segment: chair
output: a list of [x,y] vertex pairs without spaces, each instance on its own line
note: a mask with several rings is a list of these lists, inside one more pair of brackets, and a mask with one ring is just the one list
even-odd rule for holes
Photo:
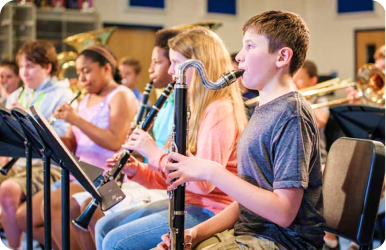
[[324,230],[357,243],[361,249],[372,249],[372,243],[376,218],[384,180],[385,168],[385,148],[383,144],[377,141],[349,138],[342,137],[335,141],[330,149],[323,177],[323,187],[324,215],[326,222]]

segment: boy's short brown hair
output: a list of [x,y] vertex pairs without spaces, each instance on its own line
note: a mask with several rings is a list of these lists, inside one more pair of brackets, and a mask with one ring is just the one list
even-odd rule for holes
[[25,56],[27,60],[39,65],[45,68],[50,64],[53,66],[49,75],[54,76],[58,73],[59,64],[58,63],[57,54],[55,48],[51,43],[44,41],[30,41],[32,42],[27,42],[22,45],[18,52],[16,56],[16,62],[19,64],[22,56]]
[[293,51],[293,55],[290,64],[290,74],[292,75],[303,65],[309,45],[309,31],[304,20],[298,15],[294,13],[286,11],[267,11],[253,17],[246,22],[243,27],[243,32],[245,33],[249,30],[265,36],[269,39],[269,52],[272,53],[285,46],[290,47]]
[[142,68],[140,63],[139,60],[132,58],[128,57],[124,57],[120,59],[119,64],[120,65],[132,66],[134,69],[135,74],[137,75],[141,73],[141,70]]
[[305,69],[307,72],[309,76],[309,77],[313,77],[318,76],[317,68],[315,63],[309,60],[306,60],[301,68]]

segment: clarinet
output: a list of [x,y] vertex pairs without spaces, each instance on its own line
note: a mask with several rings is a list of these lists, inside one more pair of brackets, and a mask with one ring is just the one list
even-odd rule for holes
[[[152,80],[146,84],[145,89],[142,94],[142,97],[139,111],[138,112],[137,116],[134,122],[131,123],[131,131],[135,129],[143,121],[147,114],[149,110],[148,102],[150,94],[152,90],[153,86],[153,80]],[[119,187],[121,187],[123,183],[124,177],[125,176],[121,173],[117,175],[119,176],[115,179]]]
[[[178,77],[176,81],[175,100],[175,105],[174,130],[172,136],[172,150],[184,155],[186,155],[188,121],[187,116],[188,109],[187,102],[187,86],[185,78],[185,73],[188,67],[195,67],[197,70],[205,87],[214,90],[220,89],[230,85],[234,82],[243,74],[243,70],[235,71],[231,71],[223,75],[220,79],[215,82],[211,82],[208,77],[204,65],[199,61],[194,59],[190,59],[181,64],[178,70]],[[169,192],[169,221],[171,245],[171,250],[184,250],[184,238],[185,206],[185,184],[181,184],[175,189]]]
[[[157,100],[144,120],[141,125],[141,129],[145,131],[149,130],[153,124],[155,118],[174,88],[175,82],[170,82],[162,94]],[[99,205],[99,201],[94,198],[89,204],[85,210],[76,220],[72,220],[72,223],[79,228],[84,231],[88,231],[88,226],[93,215]],[[128,150],[124,149],[119,159],[112,169],[107,172],[102,181],[100,185],[101,186],[112,180],[116,178],[126,163],[128,161],[133,150]]]
[[149,97],[153,87],[153,81],[151,80],[150,82],[146,84],[145,90],[143,91],[143,95],[141,101],[140,108],[137,116],[135,122],[134,126],[138,126],[143,120],[149,108],[148,103]]
[[8,162],[2,167],[1,166],[0,172],[1,174],[6,175],[7,175],[7,174],[9,171],[17,161],[20,158],[13,158]]

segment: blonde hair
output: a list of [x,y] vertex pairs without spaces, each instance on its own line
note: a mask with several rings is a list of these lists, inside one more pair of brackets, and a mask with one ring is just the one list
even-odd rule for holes
[[[169,41],[169,48],[178,52],[188,59],[196,59],[202,62],[211,81],[215,81],[220,78],[222,74],[232,69],[232,66],[229,53],[222,41],[215,33],[206,28],[201,27],[197,27],[181,33]],[[197,149],[197,142],[199,127],[204,114],[205,109],[213,102],[223,98],[227,98],[231,101],[233,108],[233,113],[239,136],[246,126],[247,121],[245,109],[240,90],[237,84],[232,84],[231,86],[215,91],[207,89],[203,84],[199,74],[195,71],[188,92],[191,114],[189,122],[188,149],[194,154]]]

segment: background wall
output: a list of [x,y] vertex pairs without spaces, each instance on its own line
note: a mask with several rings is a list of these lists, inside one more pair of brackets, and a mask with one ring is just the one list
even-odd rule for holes
[[[216,31],[225,42],[231,52],[237,52],[241,46],[242,33],[241,28],[244,22],[255,14],[268,10],[281,9],[295,12],[299,14],[306,20],[311,32],[311,43],[308,58],[316,62],[319,68],[320,74],[330,74],[335,71],[342,78],[355,78],[355,46],[354,31],[358,29],[385,28],[385,11],[379,3],[374,2],[374,12],[337,14],[337,0],[237,0],[238,15],[232,16],[206,13],[206,0],[165,0],[167,7],[163,10],[129,8],[126,0],[94,0],[94,5],[100,15],[101,23],[111,23],[170,27],[175,25],[184,24],[208,20],[217,20],[222,22],[223,26]],[[145,69],[149,66],[144,64]]]

